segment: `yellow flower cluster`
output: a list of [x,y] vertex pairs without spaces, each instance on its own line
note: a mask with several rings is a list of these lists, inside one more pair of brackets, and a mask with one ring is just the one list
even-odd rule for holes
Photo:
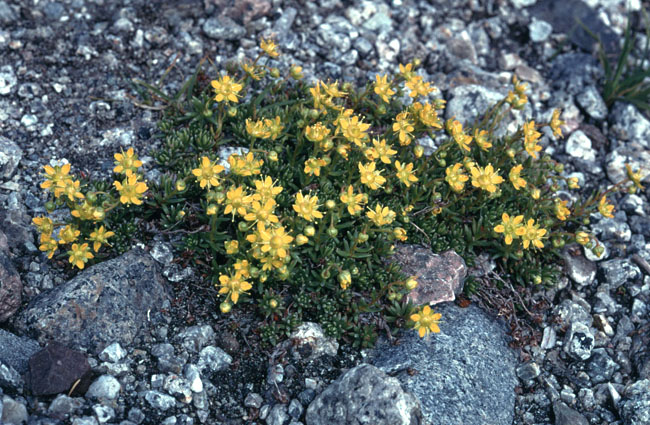
[[543,248],[544,246],[542,239],[546,234],[547,230],[539,227],[539,225],[535,223],[535,219],[529,219],[525,225],[521,223],[524,219],[524,215],[520,215],[515,217],[511,217],[506,213],[502,213],[502,223],[494,227],[494,232],[504,234],[506,246],[512,244],[513,240],[520,238],[522,239],[524,249],[529,249],[531,243],[537,248]]

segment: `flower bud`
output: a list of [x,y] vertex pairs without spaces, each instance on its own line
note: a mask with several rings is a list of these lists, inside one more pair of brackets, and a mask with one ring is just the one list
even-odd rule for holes
[[386,114],[387,110],[385,106],[382,104],[377,107],[377,113],[380,115],[382,115]]
[[308,239],[305,235],[301,234],[298,234],[296,237],[296,242],[298,246],[304,245],[304,244],[308,243]]
[[508,149],[507,149],[506,153],[510,158],[514,158],[516,154],[516,151],[514,149],[510,148]]
[[176,220],[180,221],[180,219],[181,221],[186,214],[187,213],[183,210],[180,210],[176,215]]
[[336,202],[333,200],[327,200],[325,203],[326,208],[330,210],[334,209],[336,206]]
[[229,302],[225,301],[220,304],[220,311],[224,314],[226,314],[230,312],[232,308],[232,304]]
[[358,235],[357,240],[358,243],[365,243],[368,239],[369,237],[367,233],[362,233]]
[[186,184],[184,180],[178,180],[176,183],[175,188],[176,186],[176,191],[181,192],[183,192],[186,188]]
[[416,57],[412,61],[414,67],[416,67],[420,66],[422,62],[421,59]]
[[537,285],[541,284],[542,282],[542,277],[539,275],[534,275],[533,278],[533,283]]
[[217,211],[217,205],[213,204],[209,204],[206,209],[206,214],[209,215],[216,215]]
[[438,164],[442,167],[446,167],[446,160],[442,159],[441,158],[438,162]]
[[86,201],[88,201],[88,203],[93,204],[97,201],[97,197],[95,192],[91,192],[87,194],[86,195]]
[[357,266],[353,266],[351,270],[351,274],[354,276],[355,276],[359,274],[359,270]]
[[604,247],[601,245],[594,247],[592,251],[597,257],[601,257],[604,253]]
[[414,148],[414,154],[416,158],[420,158],[423,156],[424,152],[424,148],[420,145],[416,145]]
[[49,213],[50,213],[54,211],[56,207],[55,203],[51,201],[47,201],[45,204],[46,211]]
[[343,270],[339,275],[338,277],[340,285],[343,290],[347,289],[351,283],[352,278],[351,275],[350,271],[346,270]]
[[313,237],[315,234],[315,229],[314,227],[310,225],[311,226],[306,226],[304,230],[304,234],[309,237]]
[[293,79],[298,80],[302,78],[303,78],[302,69],[302,67],[301,66],[293,65],[290,69],[290,74]]
[[239,231],[244,232],[248,231],[249,229],[249,227],[247,223],[243,221],[241,221],[240,223],[239,221],[238,227]]
[[271,309],[275,309],[277,308],[279,304],[277,300],[273,298],[268,301],[268,304]]
[[554,168],[557,173],[562,173],[564,170],[564,165],[561,163],[557,163]]
[[329,227],[327,231],[328,235],[333,238],[335,238],[338,234],[338,229],[335,227]]
[[249,272],[251,276],[251,277],[256,278],[260,275],[260,271],[259,268],[255,267],[250,267]]
[[271,68],[270,73],[271,77],[276,78],[278,78],[280,76],[280,72],[279,69],[274,67],[275,68]]
[[101,207],[96,207],[93,212],[93,218],[98,221],[100,221],[104,219],[105,217],[105,210]]
[[227,112],[230,117],[235,117],[237,114],[237,108],[234,106],[230,106],[232,107],[229,107]]
[[270,151],[268,155],[268,159],[272,162],[277,162],[278,160],[278,153],[274,151]]
[[320,115],[320,111],[317,109],[309,109],[308,113],[310,118],[315,119],[319,117]]
[[321,274],[321,278],[324,279],[329,279],[331,276],[330,270],[331,269],[327,268],[323,270],[322,270]]
[[405,288],[410,291],[411,291],[417,287],[418,283],[414,276],[412,276],[406,280],[404,284]]

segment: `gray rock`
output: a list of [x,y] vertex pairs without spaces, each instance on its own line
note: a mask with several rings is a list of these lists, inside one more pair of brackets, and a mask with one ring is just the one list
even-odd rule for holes
[[173,250],[170,244],[162,242],[156,242],[153,246],[150,251],[151,256],[159,263],[165,265],[169,265],[172,261],[174,257]]
[[98,425],[98,423],[97,419],[93,416],[85,416],[83,417],[78,417],[73,419],[72,421],[72,425]]
[[[13,69],[10,65],[5,65],[0,68],[0,95],[8,95],[13,91],[16,86],[18,82]],[[2,4],[5,2],[0,2],[0,17],[2,14]]]
[[210,325],[204,325],[200,326],[192,326],[183,330],[174,338],[182,341],[182,346],[190,352],[194,352],[197,353],[205,347],[215,343],[215,333]]
[[219,40],[238,40],[242,38],[246,35],[246,29],[226,16],[215,17],[208,18],[203,25],[202,29],[206,36],[212,39]]
[[626,425],[644,425],[650,423],[650,379],[642,379],[626,387],[620,406],[620,412],[621,416],[624,420]]
[[583,255],[574,255],[571,249],[568,247],[563,250],[562,255],[564,262],[566,271],[569,277],[579,286],[587,286],[592,284],[596,276],[597,268],[596,264],[588,260]]
[[372,53],[374,48],[371,42],[367,40],[367,39],[363,37],[359,37],[354,41],[353,45],[354,49],[358,52],[361,58],[365,58]]
[[273,406],[265,420],[267,425],[283,425],[290,419],[285,405],[281,404],[277,404]]
[[2,415],[0,418],[0,423],[7,425],[20,425],[27,421],[28,417],[26,406],[24,404],[17,401],[6,395],[2,396]]
[[98,404],[91,407],[99,423],[103,424],[108,422],[115,418],[115,412],[113,408],[105,405]]
[[306,413],[306,425],[337,425],[360,424],[393,425],[410,425],[423,424],[424,420],[418,401],[412,394],[403,391],[398,380],[389,376],[374,366],[367,364],[362,364],[348,371],[327,387],[309,406]]
[[138,248],[117,258],[97,264],[82,272],[71,280],[35,297],[17,319],[17,327],[25,333],[35,334],[39,341],[54,339],[73,346],[86,348],[95,353],[101,352],[108,344],[117,341],[124,345],[129,345],[133,339],[148,322],[147,318],[151,312],[157,312],[168,298],[166,284],[157,272],[154,260],[146,253]]
[[207,370],[215,372],[228,368],[232,362],[233,358],[220,348],[212,346],[209,346],[202,349],[199,354],[198,367],[203,374]]
[[[585,86],[594,85],[597,80],[602,74],[602,69],[596,59],[589,54],[572,52],[559,55],[552,61],[551,66],[550,74],[547,80],[552,81],[554,86],[561,88],[572,94],[576,94],[582,92]],[[547,19],[545,21],[552,22]]]
[[632,216],[629,220],[629,224],[633,232],[639,234],[643,235],[650,238],[650,217]]
[[594,336],[589,327],[579,322],[573,322],[570,327],[565,337],[564,350],[569,355],[578,360],[587,360],[591,355],[594,345]]
[[627,178],[625,164],[629,164],[634,171],[640,171],[643,176],[650,176],[650,150],[642,147],[636,142],[630,141],[622,144],[607,155],[605,160],[606,164],[606,171],[608,179],[615,184]]
[[621,242],[629,242],[632,234],[629,226],[626,221],[626,216],[624,212],[620,211],[612,218],[606,218],[591,226],[592,230],[599,238],[599,239],[604,241],[613,240]]
[[[399,345],[393,346],[381,341],[372,353],[371,362],[387,373],[401,371],[397,376],[406,390],[412,392],[420,401],[425,418],[432,423],[467,425],[504,424],[512,422],[515,400],[514,389],[518,382],[515,372],[517,362],[514,352],[509,348],[505,329],[474,305],[464,309],[448,304],[441,304],[435,309],[442,314],[441,332],[421,340],[413,330],[402,337]],[[417,370],[416,374],[412,376],[405,372],[409,369]]]
[[22,392],[24,382],[20,374],[12,367],[0,362],[0,388],[9,388],[17,392]]
[[0,178],[7,179],[11,178],[23,155],[22,149],[15,143],[5,137],[0,136]]
[[247,407],[250,407],[258,409],[262,406],[263,400],[262,396],[256,393],[249,393],[246,397],[244,401],[244,405]]
[[37,123],[38,123],[38,118],[36,115],[32,114],[24,114],[20,121],[25,127],[30,127]]
[[58,20],[62,16],[65,11],[65,7],[61,3],[55,2],[48,2],[45,6],[43,10],[44,14],[50,19],[54,20]]
[[31,339],[26,337],[20,337],[13,334],[2,329],[0,329],[0,362],[16,370],[18,373],[23,374],[28,371],[28,359],[34,354],[40,350],[41,348],[37,341]]
[[188,382],[183,378],[177,375],[170,375],[165,378],[163,385],[164,390],[169,394],[175,397],[179,401],[186,404],[190,403],[192,400],[192,390],[191,390]]
[[183,375],[187,381],[191,390],[196,393],[202,392],[204,388],[203,383],[201,379],[200,371],[196,365],[190,364],[186,364],[183,369]]
[[551,35],[553,31],[553,27],[548,22],[541,20],[533,19],[529,26],[529,35],[531,40],[536,43],[545,41]]
[[121,387],[121,385],[117,379],[110,375],[102,375],[92,383],[87,392],[85,397],[98,400],[114,400],[119,394]]
[[572,157],[582,159],[582,160],[591,162],[595,161],[596,155],[596,151],[592,147],[591,140],[580,130],[575,130],[569,137],[566,142],[565,149],[566,153]]
[[531,6],[535,4],[537,0],[510,0],[513,6],[518,9]]
[[146,416],[144,412],[140,409],[136,407],[129,409],[128,416],[128,420],[132,421],[133,423],[138,424],[142,423],[146,418]]
[[615,372],[621,368],[618,365],[607,353],[606,349],[602,348],[597,348],[593,350],[592,356],[587,366],[587,372],[589,375],[593,384],[598,384],[606,382],[610,380]]
[[554,308],[553,313],[558,316],[562,323],[566,325],[576,322],[582,323],[588,325],[591,321],[591,315],[588,309],[583,304],[575,302],[566,298],[559,305]]
[[624,102],[615,102],[612,109],[610,117],[612,125],[611,129],[618,138],[623,140],[636,142],[646,148],[650,148],[650,122],[634,105]]
[[589,425],[589,421],[580,413],[573,409],[569,407],[564,403],[560,401],[556,401],[553,405],[553,411],[555,418],[555,425]]
[[15,22],[17,18],[15,13],[13,9],[4,1],[0,1],[0,21],[4,24],[10,24]]
[[[13,316],[21,305],[23,284],[21,279],[10,258],[8,250],[0,249],[0,322],[3,322]],[[0,230],[0,237],[4,237],[4,233]]]
[[304,409],[301,403],[296,399],[292,399],[287,409],[287,412],[293,419],[298,420],[301,416],[304,410]]
[[594,294],[592,304],[594,313],[601,313],[612,314],[621,306],[615,302],[615,301],[607,291],[598,291]]
[[377,53],[378,57],[385,63],[394,63],[396,59],[400,52],[401,46],[399,39],[392,37],[388,32],[382,32],[377,38],[375,42],[375,46]]
[[595,86],[591,85],[587,87],[580,93],[576,97],[577,103],[582,107],[589,116],[597,120],[604,120],[608,114],[608,109],[598,89]]
[[176,403],[175,398],[155,390],[149,390],[144,392],[144,396],[145,400],[155,409],[164,411],[174,407]]
[[294,352],[299,353],[300,357],[314,359],[323,355],[336,356],[339,345],[334,338],[327,337],[324,333],[320,325],[312,322],[303,322],[289,337],[294,348]]
[[536,377],[540,375],[541,370],[538,364],[534,362],[530,362],[532,363],[527,363],[518,367],[516,371],[517,375],[522,381],[526,382],[536,378]]
[[619,204],[620,208],[624,210],[626,213],[641,216],[646,216],[644,209],[644,203],[643,199],[639,196],[635,194],[626,194],[623,198]]
[[453,251],[449,251],[439,254],[434,254],[432,249],[417,245],[398,244],[393,255],[389,260],[401,265],[401,272],[407,276],[416,276],[418,284],[416,288],[409,293],[408,298],[413,304],[420,305],[428,304],[432,305],[455,300],[456,296],[462,292],[464,279],[467,274],[467,268],[463,258]]
[[56,418],[60,420],[63,420],[76,411],[80,409],[84,404],[84,398],[75,398],[69,397],[64,394],[59,394],[51,403],[47,411],[49,416]]
[[115,342],[106,347],[99,355],[99,359],[103,361],[109,361],[107,362],[117,363],[127,355],[127,352],[123,349],[119,343]]
[[642,276],[639,268],[627,259],[612,259],[599,263],[601,271],[606,282],[613,287],[618,287],[633,280],[641,278]]

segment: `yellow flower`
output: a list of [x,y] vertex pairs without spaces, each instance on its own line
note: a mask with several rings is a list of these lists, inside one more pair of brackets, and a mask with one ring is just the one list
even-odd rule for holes
[[442,124],[436,110],[434,106],[429,103],[422,104],[418,102],[414,102],[411,107],[414,113],[421,123],[427,126],[438,129],[442,129]]
[[293,206],[294,211],[301,217],[306,220],[311,222],[315,219],[318,219],[323,217],[322,213],[318,211],[318,197],[309,195],[303,196],[301,192],[296,195],[296,200]]
[[358,116],[346,116],[344,115],[339,117],[338,124],[344,137],[349,141],[352,142],[358,146],[363,146],[364,140],[368,137],[366,132],[370,128],[370,124],[364,123],[360,121]]
[[472,137],[465,134],[462,125],[459,121],[453,119],[449,119],[446,123],[446,127],[448,132],[452,135],[452,137],[461,149],[462,150],[469,152],[471,148],[469,145],[472,141]]
[[531,121],[523,124],[524,142],[524,147],[527,153],[533,157],[533,158],[537,158],[537,152],[541,151],[542,147],[537,144],[537,140],[541,137],[541,133],[535,130],[535,121]]
[[68,244],[74,242],[80,234],[80,230],[78,230],[75,226],[71,225],[67,225],[62,229],[61,229],[59,233],[60,243],[63,244]]
[[326,166],[326,161],[320,158],[312,157],[305,161],[304,173],[308,175],[313,175],[320,176],[321,167]]
[[379,227],[390,224],[393,222],[397,214],[388,207],[383,207],[379,204],[377,204],[374,210],[370,210],[366,212],[366,216],[372,221]]
[[375,162],[370,162],[364,165],[359,161],[358,166],[361,177],[361,182],[367,186],[372,190],[375,190],[381,187],[385,182],[385,178],[381,175],[381,171],[376,170],[376,166]]
[[523,242],[524,249],[528,249],[531,242],[536,247],[541,249],[545,246],[541,240],[541,238],[547,233],[547,229],[539,229],[539,225],[535,225],[535,219],[529,219],[527,223],[524,227],[524,231],[521,235]]
[[304,244],[308,243],[309,239],[304,235],[302,234],[298,234],[296,237],[296,242],[298,246],[304,245]]
[[218,209],[217,205],[213,204],[208,204],[206,208],[206,215],[216,215],[218,210]]
[[250,176],[260,174],[260,169],[264,162],[262,159],[256,161],[252,152],[248,152],[245,157],[237,154],[231,154],[228,159],[229,164],[231,173],[241,176]]
[[142,162],[138,158],[138,157],[134,152],[134,148],[129,148],[126,153],[124,152],[114,154],[115,161],[115,168],[112,170],[116,173],[126,173],[127,169],[134,173],[137,172],[137,169],[142,166]]
[[516,191],[527,186],[527,182],[522,178],[521,178],[520,174],[523,169],[523,165],[517,165],[512,167],[509,173],[509,179]]
[[497,185],[503,182],[505,180],[497,174],[498,170],[495,172],[492,165],[488,164],[484,169],[478,166],[471,169],[472,179],[472,185],[487,191],[493,194],[497,189]]
[[200,164],[198,168],[192,170],[192,174],[196,177],[199,182],[201,188],[209,188],[219,186],[219,181],[217,175],[226,169],[222,166],[217,164],[213,164],[207,156],[202,156]]
[[629,164],[625,164],[626,172],[628,177],[638,189],[643,189],[645,188],[641,185],[641,181],[643,178],[640,168],[635,174]]
[[39,250],[43,252],[48,252],[48,259],[51,259],[58,248],[58,241],[54,239],[49,235],[41,234],[40,237],[40,243]]
[[279,137],[283,130],[284,126],[281,121],[281,116],[277,116],[273,119],[264,119],[264,124],[267,130],[268,134],[265,138],[270,138],[271,140],[275,140]]
[[550,123],[549,125],[553,132],[553,135],[558,138],[561,138],[563,135],[560,127],[566,123],[564,122],[559,119],[561,111],[559,109],[555,109],[552,114],[552,118]]
[[418,331],[419,336],[422,338],[429,334],[429,332],[438,333],[441,331],[438,325],[441,315],[440,313],[433,313],[432,309],[427,304],[417,313],[411,315],[410,318],[414,323],[414,329]]
[[377,159],[386,164],[391,164],[391,157],[398,152],[392,149],[391,145],[387,144],[385,139],[377,140],[379,139],[372,139],[373,146],[365,150],[364,153],[366,157],[369,161],[374,161]]
[[290,74],[293,79],[296,80],[302,79],[304,76],[302,73],[303,68],[300,66],[296,65],[292,65],[290,69]]
[[434,87],[430,87],[430,83],[424,82],[422,77],[417,75],[413,75],[405,84],[410,91],[409,96],[413,98],[420,96],[426,96],[430,93],[434,91]]
[[534,200],[538,200],[541,196],[541,192],[539,189],[535,188],[533,188],[531,192],[531,196]]
[[330,130],[326,127],[320,122],[316,122],[313,126],[309,126],[305,127],[305,134],[306,138],[312,142],[320,143],[330,134]]
[[116,181],[113,183],[120,195],[120,202],[124,204],[132,203],[136,205],[142,205],[141,197],[148,189],[147,185],[143,182],[139,181],[139,176],[128,171],[127,172],[126,177],[122,182]]
[[388,76],[386,75],[382,77],[378,74],[376,74],[376,81],[374,85],[374,93],[381,97],[384,102],[390,103],[390,97],[396,93],[392,90],[390,84],[387,80]]
[[353,216],[358,214],[362,209],[361,205],[364,200],[364,194],[355,194],[353,186],[349,184],[347,191],[343,191],[340,197],[341,202],[347,205],[347,209],[349,213]]
[[406,230],[400,227],[397,227],[393,229],[393,235],[397,240],[401,241],[405,241],[408,239]]
[[247,62],[242,62],[241,66],[245,73],[254,80],[259,80],[264,76],[265,72],[264,68],[256,66],[255,64]]
[[97,253],[102,244],[107,244],[107,239],[116,234],[111,231],[107,231],[103,225],[91,233],[89,239],[94,242],[93,249]]
[[579,183],[579,179],[576,177],[572,177],[567,179],[568,187],[570,189],[578,189],[580,188]]
[[320,81],[315,85],[316,86],[309,89],[310,93],[312,96],[314,103],[314,108],[326,114],[327,112],[326,107],[333,107],[332,98],[325,93],[321,93],[321,85],[325,85]]
[[503,233],[505,237],[505,241],[506,245],[510,245],[514,239],[524,234],[525,229],[521,223],[524,217],[521,215],[515,217],[511,217],[506,213],[502,213],[502,223],[494,227],[494,231],[497,233]]
[[408,112],[404,110],[404,112],[399,113],[396,117],[392,127],[394,133],[398,133],[399,137],[400,145],[405,146],[410,144],[412,139],[412,132],[414,131],[414,127]]
[[94,258],[87,243],[80,245],[75,243],[71,246],[71,250],[68,251],[69,258],[69,262],[74,266],[80,269],[84,269],[86,263],[89,259]]
[[282,186],[274,186],[274,182],[270,176],[266,176],[265,178],[253,181],[256,188],[256,193],[252,195],[252,199],[256,201],[265,202],[271,199],[275,199],[275,196],[282,192],[283,188]]
[[251,136],[255,138],[266,138],[270,137],[270,133],[268,129],[264,124],[263,120],[252,121],[248,117],[245,121],[245,125],[247,133]]
[[273,228],[266,229],[264,223],[258,221],[257,228],[257,233],[246,236],[248,241],[255,244],[263,254],[267,254],[274,258],[284,259],[288,254],[289,247],[294,238],[287,234],[286,234],[284,226],[280,226]]
[[413,170],[413,163],[406,164],[402,164],[396,160],[394,164],[397,170],[396,175],[400,181],[408,187],[410,187],[411,183],[418,181],[418,178],[414,175]]
[[40,233],[44,235],[49,236],[52,234],[54,227],[52,220],[50,218],[42,216],[34,217],[32,221],[37,228]]
[[238,253],[239,249],[239,242],[236,240],[229,240],[231,241],[226,241],[224,242],[224,246],[228,255],[232,255]]
[[105,215],[104,210],[100,207],[95,207],[89,203],[85,199],[82,204],[77,204],[71,211],[71,215],[75,217],[83,220],[87,220],[98,221],[103,219]]
[[474,139],[479,147],[484,151],[488,151],[491,146],[492,148],[492,143],[487,140],[488,132],[484,130],[475,129],[474,134]]
[[70,164],[65,164],[62,166],[58,166],[58,165],[54,167],[47,165],[44,166],[46,180],[39,185],[44,189],[48,189],[59,186],[65,181],[70,179],[69,173],[70,169]]
[[219,276],[220,287],[219,294],[227,294],[230,298],[233,304],[235,304],[238,302],[240,294],[244,293],[252,288],[251,284],[245,280],[243,278],[239,273],[235,273],[235,275],[227,275],[223,274]]
[[342,270],[338,276],[339,281],[341,288],[341,289],[346,290],[349,286],[351,284],[352,278],[350,271],[346,270]]
[[260,47],[269,57],[273,58],[277,58],[279,55],[278,47],[274,42],[274,41],[270,39],[266,40],[267,39],[262,38],[260,42]]
[[250,277],[251,276],[250,272],[250,268],[251,266],[248,260],[243,259],[239,259],[241,260],[236,261],[233,266],[236,272],[237,273],[246,278]]
[[277,223],[279,220],[277,216],[273,214],[276,203],[273,199],[269,199],[263,204],[258,201],[254,201],[250,206],[250,211],[243,217],[247,221],[256,221],[266,223]]
[[413,68],[413,63],[409,63],[406,65],[399,64],[399,69],[400,73],[405,80],[410,80],[413,76],[414,75]]
[[598,209],[601,214],[605,217],[608,218],[612,218],[614,217],[612,213],[614,209],[613,205],[607,203],[607,201],[606,196],[603,196],[600,200],[599,202]]
[[57,185],[54,190],[54,194],[57,198],[64,194],[70,201],[74,201],[76,199],[84,199],[85,197],[80,190],[80,180],[73,181],[72,179],[66,179]]
[[333,83],[328,84],[321,82],[321,84],[328,95],[333,98],[341,98],[346,96],[347,94],[345,91],[339,90],[338,85],[338,81],[334,81]]
[[583,246],[587,245],[590,242],[591,238],[589,234],[585,232],[581,231],[575,234],[575,236],[576,242]]
[[233,219],[234,219],[235,212],[241,216],[245,216],[247,212],[246,208],[251,202],[251,197],[247,195],[245,191],[243,186],[237,186],[239,187],[234,187],[228,190],[226,194],[226,197],[224,214],[232,214]]
[[469,176],[467,176],[462,168],[464,164],[457,163],[452,166],[447,167],[445,171],[446,173],[445,181],[448,183],[453,191],[459,193],[463,191],[465,182],[469,180]]
[[222,102],[222,101],[238,103],[238,93],[243,89],[243,85],[239,83],[232,79],[229,75],[226,75],[216,80],[211,81],[211,85],[215,91],[215,95],[214,99],[218,102]]
[[556,199],[555,204],[555,212],[556,216],[559,220],[564,221],[568,218],[570,214],[570,210],[566,207],[568,201],[562,201],[558,199]]

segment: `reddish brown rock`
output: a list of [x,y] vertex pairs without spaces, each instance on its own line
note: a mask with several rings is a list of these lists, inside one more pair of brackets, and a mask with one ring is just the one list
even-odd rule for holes
[[14,314],[21,305],[21,298],[23,286],[20,277],[12,263],[9,257],[9,252],[7,248],[7,238],[0,230],[0,322],[4,322]]
[[29,372],[27,377],[32,393],[37,396],[42,395],[53,395],[66,392],[72,389],[74,394],[84,394],[88,388],[92,378],[92,372],[87,358],[84,353],[70,349],[56,341],[52,341],[42,350],[33,355],[29,360]]
[[391,260],[401,266],[401,270],[403,274],[416,276],[419,285],[409,294],[408,299],[415,304],[427,304],[432,305],[444,302],[454,301],[456,296],[462,292],[464,280],[467,274],[467,268],[463,258],[453,251],[449,251],[439,254],[434,254],[431,249],[422,246],[401,244],[397,246]]

